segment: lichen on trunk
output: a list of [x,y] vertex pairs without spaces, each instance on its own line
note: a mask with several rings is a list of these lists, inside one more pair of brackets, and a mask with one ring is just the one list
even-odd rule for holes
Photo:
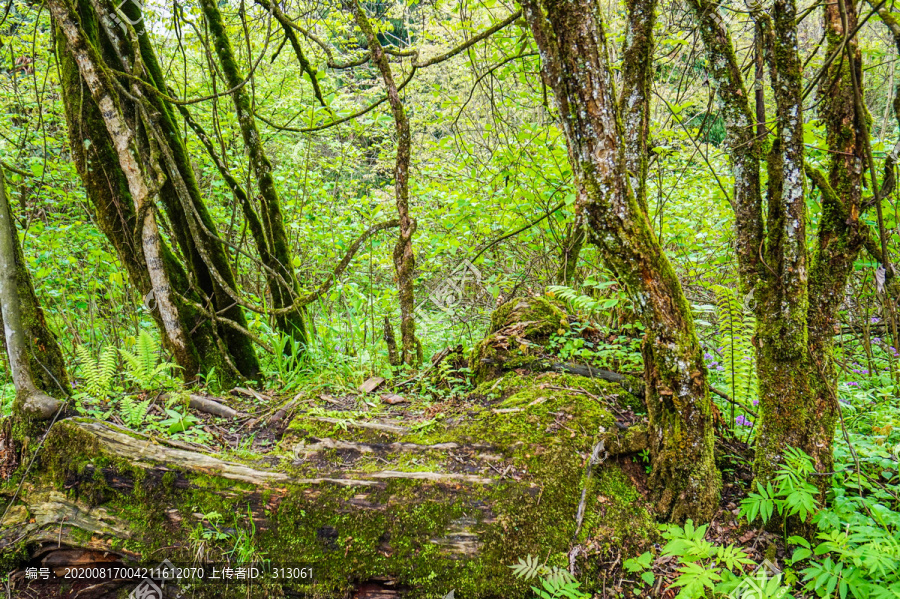
[[[679,281],[650,226],[649,218],[628,182],[625,139],[617,105],[603,24],[593,1],[523,0],[526,17],[541,53],[544,80],[553,89],[566,139],[590,242],[597,246],[607,265],[626,286],[647,333],[643,345],[647,405],[650,418],[650,449],[653,465],[653,485],[660,515],[675,520],[708,518],[715,512],[721,481],[714,462],[711,402],[708,393],[706,373],[689,306]],[[653,3],[634,3],[653,11]]]

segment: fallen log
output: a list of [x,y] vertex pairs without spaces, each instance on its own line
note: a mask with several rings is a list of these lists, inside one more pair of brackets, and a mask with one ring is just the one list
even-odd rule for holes
[[[252,457],[245,453],[192,451],[109,423],[83,417],[57,421],[15,501],[0,524],[0,559],[59,565],[76,550],[88,550],[129,563],[152,565],[166,559],[179,563],[233,560],[236,547],[244,547],[247,555],[279,564],[310,564],[316,581],[265,581],[252,595],[313,592],[321,598],[404,591],[404,597],[442,597],[454,589],[457,596],[480,598],[524,595],[529,583],[515,578],[508,566],[530,554],[564,565],[574,546],[579,547],[577,567],[589,572],[596,554],[641,552],[654,536],[655,526],[642,495],[644,468],[616,455],[640,450],[639,434],[622,436],[610,412],[589,396],[614,396],[612,383],[566,374],[521,375],[513,373],[493,384],[489,401],[462,406],[442,421],[424,419],[408,405],[394,406],[351,422],[296,411],[276,452]],[[196,584],[188,587],[192,597],[227,597],[223,586]],[[606,448],[592,476],[585,477],[585,464],[601,438]],[[0,491],[7,502],[13,498],[15,475]],[[521,412],[495,412],[496,408],[521,408]],[[235,596],[247,596],[247,589],[235,587]]]

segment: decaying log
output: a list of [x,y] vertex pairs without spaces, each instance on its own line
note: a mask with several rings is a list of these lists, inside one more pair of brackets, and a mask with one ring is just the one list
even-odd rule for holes
[[[498,382],[496,396],[482,405],[470,404],[441,421],[426,420],[409,405],[386,407],[374,418],[334,419],[297,408],[276,451],[263,455],[193,451],[106,422],[74,417],[54,423],[32,471],[0,527],[0,557],[63,551],[88,550],[142,563],[157,561],[189,562],[201,554],[209,561],[223,561],[241,538],[275,564],[308,563],[316,571],[316,597],[376,597],[404,590],[403,597],[442,597],[455,588],[457,596],[486,598],[525,593],[528,583],[515,579],[508,566],[530,554],[562,560],[577,546],[585,561],[595,553],[645,548],[655,529],[642,494],[643,467],[613,456],[639,449],[639,430],[619,432],[615,418],[593,396],[613,396],[613,384],[567,374],[511,375]],[[585,477],[586,462],[601,438],[605,448],[600,464]],[[192,597],[225,597],[221,586],[192,587]],[[304,592],[312,590],[299,582],[280,589]],[[10,501],[15,477],[0,492]],[[77,553],[60,553],[52,558],[59,562]]]

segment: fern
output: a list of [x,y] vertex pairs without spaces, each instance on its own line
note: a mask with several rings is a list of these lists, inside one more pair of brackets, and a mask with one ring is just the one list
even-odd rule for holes
[[177,366],[168,362],[158,363],[159,345],[155,339],[146,331],[141,331],[136,343],[134,353],[123,349],[120,352],[126,364],[126,374],[140,389],[152,389],[168,385],[173,381],[169,372]]
[[76,347],[76,352],[80,365],[80,371],[82,379],[82,394],[98,400],[108,400],[113,388],[113,376],[116,370],[117,364],[116,350],[110,347],[103,349],[96,361],[87,348],[81,345]]
[[132,428],[137,428],[144,424],[151,400],[139,401],[134,397],[126,395],[119,402],[119,409],[122,419],[126,425]]
[[[582,295],[570,287],[553,285],[547,288],[550,294],[567,302],[577,311],[590,316],[600,312],[605,308],[611,307],[618,303],[617,300],[597,300],[586,295]],[[606,306],[611,301],[612,305]]]
[[529,555],[524,558],[520,558],[518,562],[510,567],[517,578],[531,580],[539,576],[544,590],[532,587],[536,594],[543,599],[552,599],[560,597],[570,597],[574,598],[589,597],[577,590],[579,585],[575,578],[566,569],[555,566],[548,566],[539,562],[535,557]]
[[728,386],[735,401],[747,406],[757,395],[757,383],[754,348],[751,341],[755,330],[755,319],[751,313],[745,309],[736,291],[717,285],[712,288],[716,295],[717,311],[720,339],[723,349],[723,363]]

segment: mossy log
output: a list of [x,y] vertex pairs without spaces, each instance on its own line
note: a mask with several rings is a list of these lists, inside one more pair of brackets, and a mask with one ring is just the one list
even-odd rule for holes
[[[479,387],[469,400],[447,408],[447,418],[423,421],[422,406],[392,406],[370,416],[362,412],[339,414],[314,410],[294,414],[276,450],[266,454],[193,452],[186,443],[173,444],[93,419],[72,418],[56,422],[0,528],[0,552],[7,567],[31,559],[49,560],[60,551],[88,549],[143,563],[158,561],[189,562],[198,557],[223,562],[228,551],[244,538],[258,555],[277,563],[307,563],[315,569],[315,597],[366,596],[443,597],[454,588],[458,597],[523,597],[528,583],[516,579],[508,566],[529,554],[583,574],[588,588],[599,557],[640,552],[654,536],[653,520],[644,500],[644,469],[628,455],[646,447],[645,429],[634,426],[625,431],[614,415],[624,413],[617,404],[620,386],[558,372],[529,377],[512,373]],[[225,597],[222,586],[193,587],[192,597]],[[17,487],[15,476],[3,491],[8,502]],[[283,596],[287,589],[266,589],[267,596]],[[216,524],[210,515],[214,511],[223,516]]]

